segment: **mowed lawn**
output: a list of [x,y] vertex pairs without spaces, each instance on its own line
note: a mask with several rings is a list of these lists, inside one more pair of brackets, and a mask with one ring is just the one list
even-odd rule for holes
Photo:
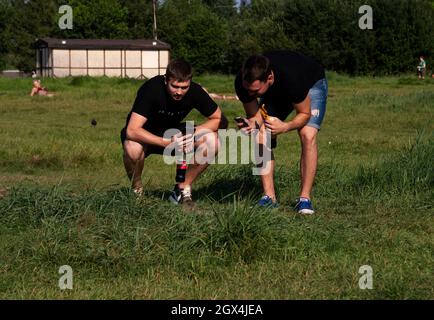
[[[186,212],[168,202],[167,197],[174,184],[175,168],[164,163],[161,157],[154,155],[146,159],[143,177],[146,190],[144,198],[136,199],[131,193],[124,170],[119,135],[141,82],[127,79],[87,78],[43,79],[43,84],[55,93],[55,97],[30,97],[31,79],[0,79],[0,299],[434,299],[434,120],[434,79],[422,81],[411,75],[378,78],[350,77],[329,73],[329,98],[325,120],[319,136],[319,167],[312,200],[317,211],[314,216],[300,216],[291,209],[299,187],[298,168],[300,149],[297,133],[293,132],[279,137],[276,153],[276,184],[280,208],[266,211],[254,205],[262,194],[258,176],[252,176],[252,164],[211,165],[193,186],[193,197],[197,204],[197,211]],[[212,92],[233,94],[233,76],[205,75],[194,79]],[[234,101],[218,101],[234,129],[234,116],[243,115],[241,103]],[[73,271],[73,289],[60,290],[59,267],[69,265]],[[360,289],[361,266],[372,267],[372,289]],[[200,121],[201,117],[193,112],[189,119]],[[91,124],[92,118],[98,122],[94,128]]]

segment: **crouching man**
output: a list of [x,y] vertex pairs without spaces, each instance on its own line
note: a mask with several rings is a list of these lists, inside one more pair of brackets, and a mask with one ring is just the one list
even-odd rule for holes
[[[218,128],[227,128],[227,121],[221,110],[200,85],[192,81],[192,66],[183,59],[175,59],[168,64],[166,74],[154,77],[145,82],[138,91],[135,101],[126,121],[126,125],[121,131],[121,137],[124,153],[123,159],[127,174],[132,184],[133,191],[140,196],[144,192],[141,177],[144,167],[144,160],[151,154],[162,154],[169,149],[175,147],[177,151],[188,152],[195,150],[208,158],[214,158],[218,151],[219,142],[217,132]],[[185,176],[185,181],[176,184],[169,198],[172,202],[189,206],[193,206],[191,188],[193,183],[208,166],[210,162],[198,161],[193,158],[193,162],[189,164]],[[185,125],[182,121],[194,107],[207,119],[201,124],[195,126],[192,132],[185,134]],[[167,132],[174,131],[173,129],[179,129],[178,134],[167,138]]]

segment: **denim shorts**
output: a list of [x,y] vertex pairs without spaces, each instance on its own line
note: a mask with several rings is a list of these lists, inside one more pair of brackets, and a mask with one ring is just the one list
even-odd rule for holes
[[326,108],[328,92],[328,83],[325,78],[316,82],[314,86],[310,89],[308,94],[311,100],[311,117],[309,121],[306,125],[320,130],[320,128],[326,112]]

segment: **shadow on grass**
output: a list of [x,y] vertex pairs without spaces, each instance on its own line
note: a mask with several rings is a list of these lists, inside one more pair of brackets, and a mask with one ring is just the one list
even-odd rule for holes
[[[205,172],[197,181],[193,187],[193,197],[194,201],[209,201],[221,203],[232,203],[234,196],[238,199],[247,199],[255,198],[260,195],[262,188],[258,177],[252,175],[251,168],[240,166],[235,168],[228,167],[222,170],[210,172]],[[158,188],[149,188],[144,183],[144,196],[152,200],[160,200],[167,201],[169,196],[173,189],[175,182],[166,188],[156,187]],[[131,188],[127,187],[114,186],[112,190],[107,191],[109,197],[120,193],[122,196],[129,197],[133,195]]]
[[256,182],[249,181],[251,180],[247,177],[243,179],[236,178],[232,179],[220,178],[211,182],[206,185],[201,187],[195,191],[195,198],[198,200],[212,200],[221,203],[229,203],[233,201],[234,195],[237,199],[250,198],[254,195],[260,195],[261,187],[258,178]]
[[[210,201],[221,203],[229,203],[233,202],[234,195],[238,199],[251,198],[252,195],[257,196],[260,194],[260,185],[256,183],[258,185],[253,186],[245,181],[241,181],[237,179],[230,180],[224,179],[219,179],[217,180],[193,190],[193,195],[194,201]],[[161,188],[144,189],[144,197],[154,200],[168,201],[168,198],[173,189],[169,188],[165,189]],[[117,189],[108,190],[106,194],[108,198],[115,196],[119,197],[119,195],[126,198],[134,196],[131,188],[126,187],[122,187]]]

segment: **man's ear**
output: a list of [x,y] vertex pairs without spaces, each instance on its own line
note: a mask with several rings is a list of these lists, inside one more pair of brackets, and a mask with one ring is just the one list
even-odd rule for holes
[[267,81],[273,81],[274,79],[274,75],[273,71],[271,71],[269,77],[268,75]]

